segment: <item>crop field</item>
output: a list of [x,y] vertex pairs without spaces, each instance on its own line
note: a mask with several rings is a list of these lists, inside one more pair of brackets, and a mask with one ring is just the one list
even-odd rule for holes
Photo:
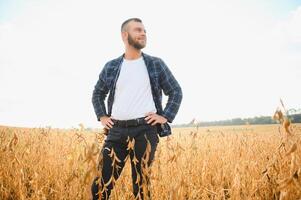
[[[174,128],[172,136],[165,138],[161,138],[155,155],[155,160],[151,168],[151,195],[153,200],[172,200],[229,199],[301,199],[301,124],[289,124],[283,119],[279,125],[255,125],[211,127]],[[0,127],[0,200],[32,199],[36,200],[85,199],[91,199],[90,187],[93,179],[98,173],[97,167],[100,160],[99,155],[104,139],[104,135],[98,132],[88,131],[83,128],[66,130],[38,128],[22,128]],[[112,192],[111,200],[124,200],[133,199],[130,165],[128,161]]]

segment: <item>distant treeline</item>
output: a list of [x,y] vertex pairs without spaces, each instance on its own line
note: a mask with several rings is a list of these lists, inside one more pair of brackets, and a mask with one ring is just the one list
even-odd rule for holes
[[[220,126],[235,125],[258,124],[275,124],[278,122],[275,120],[270,116],[259,116],[261,117],[247,118],[244,119],[240,118],[236,118],[228,120],[213,121],[207,122],[190,123],[186,124],[173,125],[173,127],[191,127],[200,126],[198,127],[207,126]],[[301,114],[293,114],[288,116],[292,123],[301,123]]]

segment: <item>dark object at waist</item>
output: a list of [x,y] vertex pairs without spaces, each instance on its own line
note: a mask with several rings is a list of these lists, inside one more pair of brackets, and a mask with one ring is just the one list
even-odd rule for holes
[[141,125],[145,125],[148,123],[145,121],[145,117],[141,117],[143,118],[138,118],[130,120],[118,120],[112,119],[113,123],[114,121],[114,126],[119,127],[127,128],[128,127],[136,127]]

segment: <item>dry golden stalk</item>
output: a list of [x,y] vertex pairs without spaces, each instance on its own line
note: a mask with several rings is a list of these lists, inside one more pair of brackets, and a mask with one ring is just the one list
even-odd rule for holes
[[16,146],[18,142],[18,138],[15,132],[14,135],[10,142],[9,142],[8,146],[9,150],[13,151],[13,146]]
[[296,151],[297,149],[297,144],[295,143],[291,146],[290,150],[286,153],[286,157],[287,156]]
[[283,128],[284,127],[287,134],[291,135],[292,134],[290,130],[290,127],[291,123],[289,119],[288,118],[284,118],[283,124]]
[[276,112],[274,114],[273,119],[279,121],[281,124],[283,122],[284,118],[283,114],[281,110],[276,110]]

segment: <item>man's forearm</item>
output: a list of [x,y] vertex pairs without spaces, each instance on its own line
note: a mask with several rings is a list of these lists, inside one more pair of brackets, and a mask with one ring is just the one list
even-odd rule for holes
[[171,93],[170,94],[168,97],[168,101],[163,111],[162,116],[166,118],[168,121],[168,122],[172,123],[179,109],[182,99],[182,91],[180,87],[179,87]]
[[104,99],[105,99],[105,95],[100,92],[102,91],[99,91],[96,87],[93,92],[92,102],[96,116],[97,116],[97,120],[100,121],[100,117],[106,116],[107,115]]

